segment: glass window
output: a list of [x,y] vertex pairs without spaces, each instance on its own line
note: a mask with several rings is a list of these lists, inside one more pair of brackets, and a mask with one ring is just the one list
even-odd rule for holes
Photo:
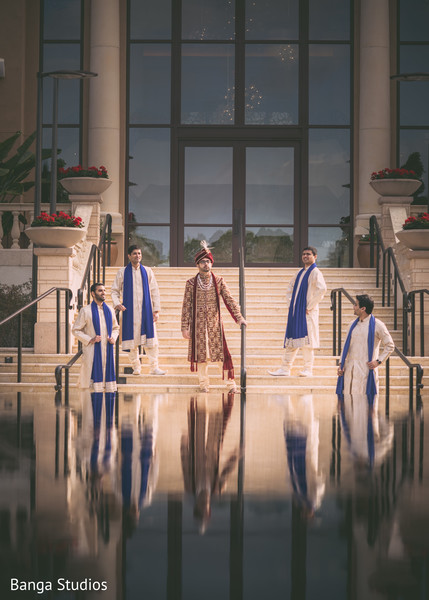
[[310,46],[309,71],[309,124],[334,125],[350,124],[350,47],[346,45],[314,44]]
[[217,263],[228,263],[232,262],[232,229],[229,227],[219,227],[199,226],[197,227],[185,227],[184,232],[184,262],[194,264],[194,255],[201,249],[200,240],[206,240],[209,245]]
[[[44,44],[43,49],[43,71],[47,72],[67,70],[80,70],[80,44]],[[80,121],[80,80],[73,80],[59,79],[58,92],[58,123],[67,124],[78,124]],[[53,98],[53,79],[50,77],[45,77],[43,81],[43,122],[47,124],[52,124]]]
[[246,224],[268,224],[273,223],[292,224],[294,220],[294,148],[246,148]]
[[182,44],[182,98],[181,102],[182,112],[181,120],[183,124],[234,124],[234,80],[235,76],[234,49],[233,45],[215,44]]
[[231,147],[186,147],[185,152],[185,169],[184,208],[185,223],[209,223],[228,224],[232,222],[232,199],[233,195],[232,184],[232,162],[233,152]]
[[258,124],[285,125],[298,123],[298,46],[291,44],[247,44],[246,49],[245,95],[245,124]]
[[134,244],[138,245],[142,250],[142,263],[148,266],[169,266],[170,262],[170,228],[167,226],[131,226],[129,229],[129,245]]
[[[400,82],[400,122],[402,126],[407,125],[429,125],[429,81],[410,81],[408,82]],[[400,53],[400,73],[429,72],[429,46],[421,45],[409,45],[401,47]]]
[[171,67],[170,44],[132,44],[130,52],[130,118],[130,124],[138,123],[161,124],[170,122],[170,82],[171,76],[170,71]]
[[233,40],[235,35],[235,4],[234,0],[182,0],[182,38],[196,40]]
[[[400,14],[399,18],[400,36],[401,41],[429,41],[429,29],[428,25],[429,21],[429,4],[427,0],[400,0]],[[424,71],[428,71],[427,67]]]
[[81,30],[81,0],[49,0],[43,0],[43,33],[44,39],[66,39],[71,40],[80,38]]
[[[58,128],[58,141],[57,148],[61,151],[57,159],[65,161],[67,167],[70,166],[75,166],[79,164],[79,140],[80,134],[79,127],[59,127]],[[50,149],[52,148],[52,127],[43,127],[43,134],[42,138],[43,148]]]
[[319,267],[349,267],[349,227],[342,228],[328,227],[309,227],[308,234],[309,245],[313,246],[318,250],[317,263]]
[[424,186],[421,186],[414,200],[418,199],[421,204],[427,204],[428,176],[429,154],[429,130],[404,129],[400,131],[399,149],[400,147],[399,161],[399,165],[405,164],[411,153],[417,152],[420,153],[420,158],[424,166],[423,180]]
[[309,131],[309,224],[328,224],[341,223],[344,218],[350,216],[350,134],[348,130],[325,129],[318,129]]
[[342,0],[309,0],[309,39],[314,40],[346,40],[350,39],[350,2]]
[[170,219],[170,131],[166,129],[156,129],[130,128],[129,142],[129,212],[133,215],[130,220],[140,223],[168,223]]
[[247,263],[289,263],[293,262],[293,228],[270,227],[255,227],[246,229],[245,241],[246,245],[246,255],[245,259]]
[[171,39],[171,0],[156,0],[156,3],[152,0],[130,0],[130,39]]
[[295,39],[299,38],[298,29],[299,5],[298,0],[257,0],[246,0],[246,17],[245,22],[246,38],[250,40],[274,40]]

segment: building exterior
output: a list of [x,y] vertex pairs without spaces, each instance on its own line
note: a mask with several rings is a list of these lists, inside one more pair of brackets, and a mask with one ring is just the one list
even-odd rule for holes
[[[236,265],[241,230],[246,241],[246,264],[250,266],[290,266],[299,264],[300,250],[306,243],[318,247],[320,266],[354,266],[357,240],[368,228],[368,216],[381,213],[376,194],[369,185],[371,171],[403,165],[412,152],[420,152],[423,164],[427,164],[429,135],[428,82],[395,82],[389,78],[396,73],[429,71],[429,5],[423,0],[221,0],[15,0],[1,0],[0,57],[4,59],[4,76],[0,81],[0,140],[19,130],[27,137],[36,129],[37,73],[79,69],[98,73],[94,80],[59,80],[58,146],[66,165],[105,165],[114,184],[104,193],[102,210],[113,215],[115,237],[123,250],[130,240],[142,243],[146,264],[180,266],[190,264],[200,238],[210,241],[219,265]],[[52,124],[52,77],[43,77],[43,144],[50,148]],[[32,192],[25,199],[32,203]]]

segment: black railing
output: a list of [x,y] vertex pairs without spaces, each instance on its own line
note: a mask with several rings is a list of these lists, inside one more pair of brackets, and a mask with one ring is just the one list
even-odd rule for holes
[[[342,351],[342,294],[354,305],[354,300],[350,294],[343,288],[337,288],[331,291],[331,309],[333,312],[333,356],[340,356]],[[423,375],[423,369],[419,363],[411,363],[401,350],[395,346],[394,351],[409,369],[409,394],[410,410],[412,410],[414,394],[415,389],[416,403],[418,407],[421,403],[421,390],[423,387],[422,381]],[[390,392],[390,360],[387,358],[385,371],[386,381],[386,411],[388,412]],[[414,369],[416,372],[415,385],[414,382]]]
[[61,310],[60,306],[61,298],[61,291],[65,292],[64,336],[65,344],[65,352],[68,352],[69,344],[69,312],[71,308],[70,304],[72,296],[71,289],[60,287],[53,287],[48,290],[38,297],[0,322],[0,327],[18,317],[17,356],[17,383],[21,383],[22,377],[22,316],[25,311],[33,307],[42,300],[56,291],[56,353],[61,354]]
[[411,314],[410,321],[411,319],[410,328],[410,353],[413,357],[415,355],[416,337],[416,295],[419,299],[419,325],[420,351],[420,356],[425,356],[425,296],[429,294],[429,289],[421,289],[419,290],[414,290],[408,293],[409,306],[409,310]]
[[55,369],[55,378],[56,382],[55,389],[58,393],[62,391],[62,373],[64,369],[65,375],[65,399],[66,405],[68,405],[69,397],[69,369],[73,366],[83,353],[82,349],[78,349],[80,350],[72,357],[68,363],[64,364],[57,365]]
[[394,322],[393,329],[398,331],[398,315],[399,295],[398,290],[399,288],[402,300],[402,350],[404,354],[408,354],[408,313],[410,310],[410,305],[407,292],[401,277],[393,248],[389,247],[385,248],[381,235],[381,231],[376,217],[373,215],[370,219],[370,266],[374,266],[374,257],[376,265],[376,288],[380,287],[380,268],[382,279],[382,306],[391,307],[393,301],[393,312]]
[[[238,224],[239,236],[239,301],[242,315],[245,320],[246,317],[245,279],[245,270],[244,266],[245,262],[244,220],[243,213],[240,209],[236,215],[236,223],[235,232]],[[246,326],[241,324],[240,364],[241,362],[240,375],[240,388],[245,395],[247,382],[246,355]]]

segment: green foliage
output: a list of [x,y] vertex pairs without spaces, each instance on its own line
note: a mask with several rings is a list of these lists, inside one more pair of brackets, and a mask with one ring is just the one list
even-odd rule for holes
[[[32,301],[31,292],[31,282],[27,282],[21,285],[0,285],[0,321],[6,318],[27,304]],[[17,347],[18,318],[16,318],[1,327],[0,332],[0,347]],[[27,309],[23,314],[23,347],[31,347],[32,343],[32,335],[34,324],[34,314],[32,309]]]
[[[34,186],[34,181],[26,181],[35,165],[35,154],[29,150],[36,137],[36,132],[30,135],[16,150],[14,154],[10,155],[15,144],[21,135],[21,132],[17,132],[0,143],[0,203],[11,202],[16,197],[22,194]],[[50,158],[51,154],[51,150],[43,150],[42,159]]]

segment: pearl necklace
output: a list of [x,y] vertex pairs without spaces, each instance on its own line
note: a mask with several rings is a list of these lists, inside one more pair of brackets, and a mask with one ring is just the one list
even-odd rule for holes
[[203,291],[207,291],[212,287],[213,283],[213,282],[211,274],[208,283],[205,283],[199,274],[197,276],[197,281],[198,285]]

